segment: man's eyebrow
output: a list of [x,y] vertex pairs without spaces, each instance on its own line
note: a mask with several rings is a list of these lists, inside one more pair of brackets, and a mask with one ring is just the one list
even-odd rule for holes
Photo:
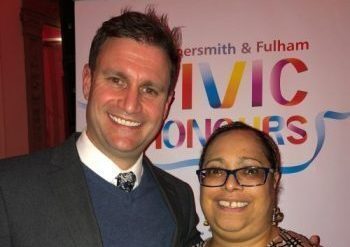
[[157,83],[151,80],[147,80],[143,82],[142,81],[142,86],[148,86],[157,88],[162,91],[165,91],[167,87],[166,85]]
[[[116,76],[127,82],[129,81],[129,80],[128,76],[124,73],[123,72],[112,69],[106,69],[101,72],[103,76]],[[156,81],[150,80],[144,80],[146,81],[142,81],[140,85],[143,86],[152,86],[157,88],[162,91],[166,91],[168,86],[161,83],[157,83]]]
[[102,73],[105,76],[116,76],[121,77],[121,78],[126,80],[127,78],[126,74],[122,72],[110,69],[105,69],[107,70],[103,70]]

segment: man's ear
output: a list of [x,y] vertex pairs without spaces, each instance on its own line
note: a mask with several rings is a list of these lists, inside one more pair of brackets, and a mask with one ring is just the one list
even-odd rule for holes
[[92,75],[91,70],[88,64],[85,64],[83,69],[82,76],[83,83],[82,87],[83,93],[85,100],[88,100],[91,88],[92,80]]
[[171,106],[175,98],[175,92],[174,90],[170,92],[169,92],[165,105],[165,107],[163,115],[163,120],[165,120],[168,116],[170,109]]

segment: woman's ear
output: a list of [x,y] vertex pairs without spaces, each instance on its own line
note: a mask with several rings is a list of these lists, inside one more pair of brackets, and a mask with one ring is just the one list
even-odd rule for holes
[[273,177],[274,175],[274,186],[273,184],[275,190],[276,189],[277,189],[279,185],[281,177],[281,174],[278,172],[274,172]]

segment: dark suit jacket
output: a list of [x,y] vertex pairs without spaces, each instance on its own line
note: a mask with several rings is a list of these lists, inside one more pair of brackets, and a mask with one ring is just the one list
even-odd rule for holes
[[[43,151],[27,156],[13,158],[0,161],[0,247],[22,247],[26,246],[39,247],[102,247],[102,243],[98,225],[94,213],[81,163],[76,147],[76,139],[80,134],[75,134],[62,145],[55,148]],[[159,186],[165,201],[169,208],[176,223],[176,231],[173,237],[173,247],[189,246],[199,241],[200,237],[196,227],[198,220],[194,205],[193,193],[189,185],[156,167],[145,157],[142,164],[149,168]]]

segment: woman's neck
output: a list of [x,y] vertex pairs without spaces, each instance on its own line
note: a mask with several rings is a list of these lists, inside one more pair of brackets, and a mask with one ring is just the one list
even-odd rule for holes
[[274,226],[271,226],[263,232],[255,236],[253,236],[249,238],[243,239],[245,238],[234,237],[224,238],[218,235],[216,235],[213,231],[213,238],[209,239],[205,246],[206,247],[266,247],[269,242],[277,236],[278,236],[278,228]]

